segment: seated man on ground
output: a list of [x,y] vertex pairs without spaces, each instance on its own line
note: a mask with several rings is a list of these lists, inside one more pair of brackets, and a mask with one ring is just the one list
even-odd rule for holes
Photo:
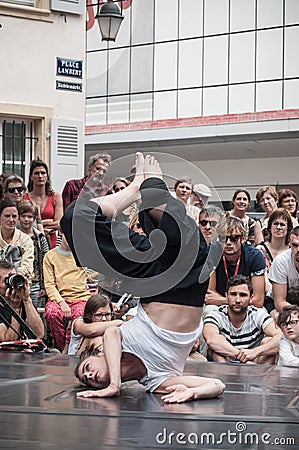
[[[253,296],[251,300],[251,304],[259,308],[263,307],[265,294],[265,278],[266,266],[264,258],[261,252],[253,246],[246,243],[247,233],[241,220],[233,217],[222,219],[217,227],[218,238],[222,246],[222,256],[215,270],[211,275],[208,289],[205,300],[205,305],[214,305],[219,306],[227,303],[225,295],[227,281],[231,277],[240,274],[250,277],[253,288]],[[214,243],[215,247],[220,243]]]
[[[0,293],[10,305],[27,324],[39,339],[44,336],[44,325],[31,300],[28,280],[24,276],[24,286],[10,288],[7,284],[7,277],[12,274],[17,274],[14,266],[6,261],[0,261]],[[10,311],[6,309],[5,305],[2,305],[0,297],[0,306],[1,316],[3,315],[4,319],[0,316],[0,342],[14,341],[20,338],[16,332],[22,335],[20,328],[20,325],[12,315]]]
[[278,365],[293,366],[299,367],[299,306],[295,305],[291,305],[283,307],[283,308],[278,317],[277,324],[283,332],[283,335],[280,340],[280,344]]
[[278,353],[281,332],[276,327],[272,317],[262,308],[257,308],[250,305],[253,293],[252,286],[249,278],[242,275],[238,275],[230,278],[227,284],[226,294],[227,304],[219,307],[218,310],[214,310],[204,318],[204,322],[203,335],[209,348],[208,354],[214,362],[234,362],[245,363],[274,364]]
[[[84,383],[99,390],[79,392],[78,397],[108,397],[120,394],[121,381],[137,380],[152,392],[163,392],[167,394],[161,398],[166,402],[181,402],[193,399],[216,397],[224,391],[224,385],[220,380],[193,376],[182,376],[186,360],[198,336],[201,310],[208,282],[199,284],[198,280],[206,257],[205,245],[200,238],[200,232],[194,220],[187,216],[183,203],[173,198],[162,179],[159,165],[153,157],[147,156],[144,162],[142,154],[137,154],[136,163],[136,175],[133,182],[124,190],[112,195],[69,207],[62,220],[61,225],[79,264],[83,264],[102,272],[109,272],[107,265],[122,274],[124,288],[128,293],[133,290],[140,298],[137,314],[134,319],[124,323],[121,327],[109,327],[104,334],[104,354],[95,355],[93,352],[79,363],[76,373]],[[139,186],[143,202],[140,208],[140,222],[147,234],[153,231],[151,241],[147,235],[143,236],[128,229],[130,241],[125,245],[123,241],[125,227],[122,223],[111,222],[120,205],[124,208],[139,198]],[[94,255],[94,235],[99,250],[105,254],[105,261]],[[180,272],[176,264],[182,253],[184,257],[179,265]],[[122,254],[115,238],[119,237],[122,248]],[[136,258],[136,249],[142,258]],[[163,276],[167,270],[168,277]],[[160,275],[164,278],[159,282]]]

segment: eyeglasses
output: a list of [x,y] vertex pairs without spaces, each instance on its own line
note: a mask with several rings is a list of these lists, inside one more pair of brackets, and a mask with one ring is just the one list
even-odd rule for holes
[[284,199],[283,198],[282,203],[296,203],[296,199],[292,199],[294,198],[290,199]]
[[104,317],[108,320],[112,318],[113,317],[113,313],[111,312],[107,313],[94,313],[93,316],[96,320],[101,321],[103,318]]
[[202,219],[204,220],[199,220],[199,224],[205,227],[208,223],[209,223],[212,228],[213,226],[213,228],[217,226],[218,222],[213,220],[206,220]]
[[273,222],[272,225],[274,225],[276,227],[281,226],[279,227],[283,228],[287,227],[287,224],[282,222]]
[[11,187],[6,190],[11,194],[15,192],[16,190],[19,194],[20,193],[24,191],[24,187],[21,186],[17,187]]
[[229,239],[230,241],[230,242],[234,243],[238,242],[238,240],[243,236],[239,235],[232,235],[230,236],[219,236],[219,241],[222,242],[228,242]]
[[281,323],[280,326],[283,328],[287,328],[288,325],[289,327],[289,325],[293,327],[294,326],[296,326],[299,321],[299,319],[295,319],[293,320],[289,320],[291,321]]
[[142,227],[140,223],[138,221],[135,225],[135,226],[137,229],[141,229]]

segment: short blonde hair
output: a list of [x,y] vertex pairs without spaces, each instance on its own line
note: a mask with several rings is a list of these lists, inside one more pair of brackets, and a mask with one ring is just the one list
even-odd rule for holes
[[256,200],[259,205],[261,201],[264,194],[269,193],[267,194],[271,195],[275,200],[277,204],[279,197],[277,192],[275,188],[271,186],[262,186],[256,193]]

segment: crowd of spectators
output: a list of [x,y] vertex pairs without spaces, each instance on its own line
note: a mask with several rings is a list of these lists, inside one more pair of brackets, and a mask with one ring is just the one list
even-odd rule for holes
[[[240,188],[235,191],[228,212],[211,203],[212,191],[205,184],[194,184],[190,178],[177,179],[171,188],[174,196],[184,204],[187,214],[193,218],[198,226],[200,238],[206,242],[207,250],[218,255],[210,275],[203,311],[203,330],[192,351],[192,359],[240,363],[272,363],[299,365],[299,252],[298,199],[296,193],[289,189],[276,190],[273,186],[261,186],[256,193],[256,204],[264,210],[264,216],[255,219],[253,214],[248,214],[251,198],[248,190]],[[67,180],[61,194],[52,189],[48,165],[39,159],[31,161],[27,188],[22,178],[16,173],[5,173],[1,174],[0,231],[0,271],[6,274],[17,272],[26,278],[26,298],[15,300],[5,289],[5,277],[1,275],[2,289],[1,294],[20,311],[26,311],[25,318],[40,337],[41,333],[39,314],[33,314],[32,309],[45,312],[45,322],[53,338],[55,347],[63,353],[78,353],[93,342],[100,346],[103,333],[110,324],[120,326],[125,315],[116,312],[116,307],[101,289],[91,296],[89,269],[78,267],[60,228],[60,221],[66,208],[81,195],[88,199],[118,192],[129,187],[132,178],[120,174],[109,187],[105,184],[104,178],[111,164],[111,157],[107,152],[90,156],[87,175],[81,179]],[[144,234],[138,215],[138,202],[134,202],[130,207],[119,213],[116,219],[125,223],[137,233]],[[8,325],[0,316],[0,342],[15,335],[8,330]],[[122,283],[120,279],[106,282],[114,287]],[[97,283],[102,275],[95,273],[92,281]],[[8,322],[12,324],[13,318],[8,316]],[[203,354],[199,355],[198,348]]]

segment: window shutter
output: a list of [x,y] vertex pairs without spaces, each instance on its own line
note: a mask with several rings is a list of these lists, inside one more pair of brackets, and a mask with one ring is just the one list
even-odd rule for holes
[[81,15],[85,13],[85,0],[51,0],[51,10],[56,11],[75,14]]
[[34,0],[5,0],[5,3],[12,3],[27,6],[35,7],[36,5],[36,1]]
[[81,178],[84,174],[84,156],[83,133],[83,123],[79,121],[69,121],[58,119],[53,119],[51,129],[51,155],[50,159],[51,165],[51,176],[53,187],[56,191],[61,192],[67,180],[77,178]]

